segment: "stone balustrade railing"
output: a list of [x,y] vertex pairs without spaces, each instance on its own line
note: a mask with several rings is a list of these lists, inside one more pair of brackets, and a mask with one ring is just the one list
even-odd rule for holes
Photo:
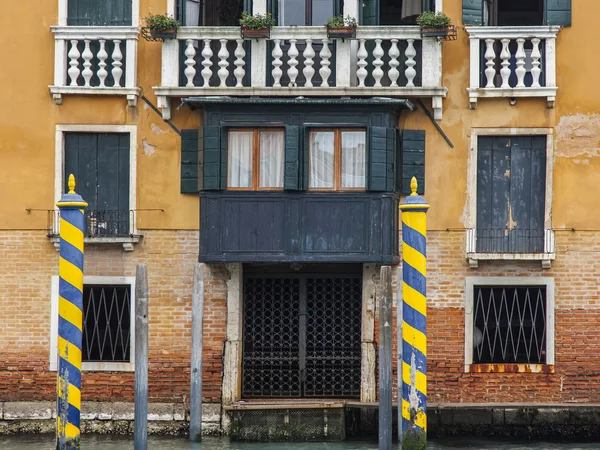
[[325,27],[273,27],[269,39],[243,39],[238,27],[185,27],[179,30],[177,38],[162,43],[162,74],[161,85],[154,88],[165,118],[170,117],[170,97],[234,95],[239,96],[350,96],[432,97],[435,116],[441,118],[441,99],[447,94],[441,83],[441,44],[434,38],[421,39],[418,27],[366,27],[357,28],[356,39],[328,39]]
[[54,84],[49,87],[54,99],[57,104],[62,104],[62,96],[67,94],[102,95],[121,95],[126,96],[129,104],[135,106],[139,92],[136,83],[137,48],[139,31],[138,27],[87,27],[59,26],[50,28],[55,35],[55,61]]
[[516,97],[547,97],[548,107],[553,107],[557,91],[556,78],[556,39],[560,26],[540,26],[538,27],[466,27],[470,42],[470,85],[468,89],[471,107],[476,108],[478,99],[488,97],[504,97],[516,101]]

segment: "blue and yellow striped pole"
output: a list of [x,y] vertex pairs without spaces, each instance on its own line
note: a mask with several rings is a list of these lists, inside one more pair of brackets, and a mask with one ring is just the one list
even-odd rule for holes
[[402,213],[402,268],[403,272],[402,295],[403,299],[402,352],[402,450],[425,450],[427,445],[426,431],[427,427],[426,402],[427,388],[426,353],[426,214],[429,206],[422,197],[417,195],[417,179],[413,177],[410,184],[412,192],[400,206]]
[[82,357],[83,295],[84,225],[83,208],[88,206],[81,196],[75,193],[75,179],[71,173],[68,182],[69,192],[63,196],[57,204],[60,210],[59,306],[58,329],[57,434],[57,450],[71,450],[80,448],[81,369]]

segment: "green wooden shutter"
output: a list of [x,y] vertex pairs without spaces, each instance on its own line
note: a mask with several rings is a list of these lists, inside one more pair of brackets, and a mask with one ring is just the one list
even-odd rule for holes
[[221,127],[203,127],[203,140],[202,173],[203,177],[202,184],[203,190],[220,190],[221,189]]
[[268,0],[268,12],[270,12],[274,19],[276,24],[278,25],[279,24],[278,19],[278,0]]
[[417,177],[418,187],[417,194],[424,195],[425,179],[425,130],[403,130],[402,135],[402,194],[411,194],[410,183],[413,176]]
[[368,127],[367,134],[367,190],[374,191],[394,191],[395,187],[396,154],[395,150],[396,144],[394,128],[378,127]]
[[285,156],[284,179],[284,190],[297,190],[301,189],[300,182],[300,162],[301,152],[300,127],[296,126],[285,126]]
[[362,18],[361,25],[379,25],[379,0],[362,0],[362,9],[361,7],[362,14]]
[[309,186],[309,140],[310,142],[309,135],[310,131],[308,128],[304,128],[303,136],[302,155],[300,162],[301,166],[300,175],[301,173],[301,190],[308,190]]
[[67,24],[71,26],[132,26],[132,0],[68,0]]
[[462,0],[462,21],[464,25],[483,25],[483,4],[484,0]]
[[65,160],[64,165],[64,172],[63,189],[65,193],[68,190],[67,185],[69,175],[74,174],[76,182],[76,191],[88,204],[88,210],[93,211],[97,210],[98,169],[97,171],[98,149],[97,134],[91,133],[65,133],[64,156]]
[[202,136],[202,129],[181,130],[181,178],[180,183],[181,189],[181,193],[198,193],[200,189],[199,180],[199,143]]
[[225,127],[221,127],[220,132],[220,162],[219,185],[221,190],[225,190],[227,187],[227,155],[228,133],[228,129]]
[[545,0],[544,20],[546,25],[550,25],[571,26],[571,0]]

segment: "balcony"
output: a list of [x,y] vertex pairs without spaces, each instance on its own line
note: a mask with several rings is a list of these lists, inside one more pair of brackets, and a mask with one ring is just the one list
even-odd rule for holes
[[136,69],[139,28],[118,26],[110,27],[56,26],[51,28],[55,38],[55,60],[54,85],[48,86],[56,104],[62,104],[63,95],[101,95],[124,96],[130,106],[135,106],[141,89],[136,87],[137,79]]
[[448,90],[442,86],[442,62],[441,44],[436,38],[421,38],[419,28],[410,26],[363,26],[357,28],[356,39],[328,39],[325,27],[273,27],[268,39],[242,39],[239,27],[187,27],[180,29],[176,39],[165,40],[162,46],[162,73],[161,86],[153,87],[164,118],[169,119],[171,115],[171,97],[206,96],[237,96],[241,97],[262,96],[296,97],[305,96],[340,97],[431,97],[436,120],[442,120],[442,100]]
[[556,79],[556,39],[560,26],[510,27],[479,27],[465,27],[470,39],[470,86],[468,90],[471,109],[475,109],[479,98],[501,97],[510,99],[512,105],[518,98],[531,97],[546,97],[548,107],[553,109],[557,90]]
[[542,261],[542,268],[550,268],[551,260],[555,260],[555,252],[554,231],[550,229],[518,229],[490,228],[486,229],[467,229],[466,253],[471,268],[477,268],[479,260],[534,260]]

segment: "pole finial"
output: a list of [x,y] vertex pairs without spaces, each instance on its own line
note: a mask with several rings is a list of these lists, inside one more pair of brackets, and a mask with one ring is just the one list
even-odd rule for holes
[[68,194],[75,194],[75,188],[76,184],[74,175],[72,174],[70,174],[68,180],[68,185],[69,189]]
[[410,196],[416,196],[418,195],[417,192],[418,185],[417,180],[415,176],[413,176],[410,183],[411,192]]

